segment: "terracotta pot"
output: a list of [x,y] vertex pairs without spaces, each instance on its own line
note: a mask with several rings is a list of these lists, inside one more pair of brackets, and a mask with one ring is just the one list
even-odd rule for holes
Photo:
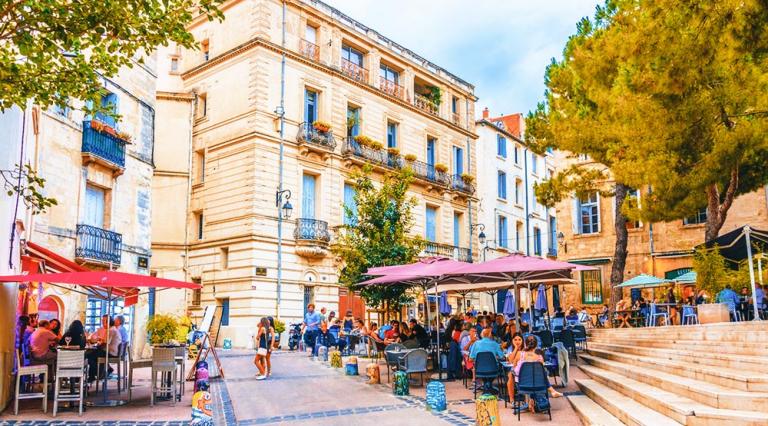
[[697,306],[697,311],[699,322],[702,324],[729,322],[730,318],[728,308],[725,304],[714,303],[712,304],[702,304]]

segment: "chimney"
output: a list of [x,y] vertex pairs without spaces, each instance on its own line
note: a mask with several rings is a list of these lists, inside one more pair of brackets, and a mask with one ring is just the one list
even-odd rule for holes
[[482,112],[482,118],[484,119],[488,119],[489,117],[489,108],[487,107],[485,107]]

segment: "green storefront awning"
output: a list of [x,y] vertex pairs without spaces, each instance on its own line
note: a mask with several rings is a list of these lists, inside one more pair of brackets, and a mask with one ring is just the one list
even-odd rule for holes
[[611,262],[611,258],[596,258],[592,259],[583,259],[571,260],[567,260],[567,262],[582,265],[598,265],[607,264]]
[[671,282],[668,280],[645,274],[639,274],[631,279],[624,282],[615,287],[618,288],[645,288],[660,287],[668,285]]

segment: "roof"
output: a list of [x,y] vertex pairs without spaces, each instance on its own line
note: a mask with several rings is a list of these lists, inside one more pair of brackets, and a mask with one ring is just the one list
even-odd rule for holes
[[510,138],[515,140],[520,143],[525,144],[525,142],[518,136],[507,131],[507,130],[496,125],[494,122],[488,121],[490,119],[481,119],[476,121],[476,124],[481,125],[486,125],[491,127],[495,130],[501,133]]
[[488,121],[498,128],[502,129],[509,133],[518,139],[522,140],[522,128],[521,130],[522,113],[516,113],[512,114],[504,115],[498,117],[486,118],[484,120]]

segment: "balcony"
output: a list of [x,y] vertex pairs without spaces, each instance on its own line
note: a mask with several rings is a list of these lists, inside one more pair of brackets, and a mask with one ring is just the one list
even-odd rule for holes
[[461,175],[453,175],[451,178],[451,188],[457,191],[470,195],[475,192],[475,187],[471,183],[465,182]]
[[448,175],[444,172],[435,169],[436,166],[416,160],[413,161],[407,161],[407,163],[412,169],[417,178],[419,178],[444,186],[448,186],[450,180]]
[[380,76],[379,79],[379,86],[380,90],[391,96],[395,97],[404,101],[405,97],[405,91],[404,87],[400,85],[395,82]]
[[86,224],[78,224],[76,228],[77,240],[75,255],[76,259],[91,263],[102,264],[108,264],[112,266],[119,266],[121,262],[122,242],[122,235],[118,233],[106,230]]
[[315,62],[319,62],[319,57],[320,51],[319,46],[304,39],[300,39],[300,54],[305,57]]
[[461,127],[462,125],[461,121],[461,117],[459,113],[455,112],[453,112],[451,116],[453,124],[454,124]]
[[363,83],[368,84],[369,81],[368,76],[368,70],[354,63],[342,58],[341,63],[341,72],[356,81]]
[[324,161],[330,158],[330,154],[336,149],[336,143],[331,129],[326,130],[312,123],[304,122],[300,124],[297,136],[297,142],[299,145],[299,150],[302,155],[306,156],[310,153],[315,153]]
[[296,254],[306,257],[315,258],[325,257],[329,254],[328,247],[331,236],[328,227],[328,223],[320,220],[305,218],[300,218],[296,220],[296,226],[294,230],[294,237],[296,241]]
[[82,141],[82,155],[86,164],[90,162],[97,162],[105,166],[116,170],[121,173],[125,166],[125,154],[126,136],[118,132],[111,127],[98,121],[87,120],[83,122]]
[[557,248],[552,245],[554,244],[550,242],[550,247],[549,247],[547,252],[547,256],[552,258],[556,258],[558,254],[557,252]]
[[423,252],[428,256],[443,256],[451,258],[458,261],[468,262],[472,263],[472,258],[469,249],[446,244],[442,244],[433,242],[427,242]]
[[391,167],[395,162],[390,161],[390,156],[386,150],[382,149],[378,149],[363,145],[354,140],[354,137],[348,135],[341,153],[348,155],[352,155],[376,164]]
[[423,95],[416,93],[418,94],[414,94],[414,106],[424,111],[434,115],[439,115],[439,108],[437,104],[427,97]]

